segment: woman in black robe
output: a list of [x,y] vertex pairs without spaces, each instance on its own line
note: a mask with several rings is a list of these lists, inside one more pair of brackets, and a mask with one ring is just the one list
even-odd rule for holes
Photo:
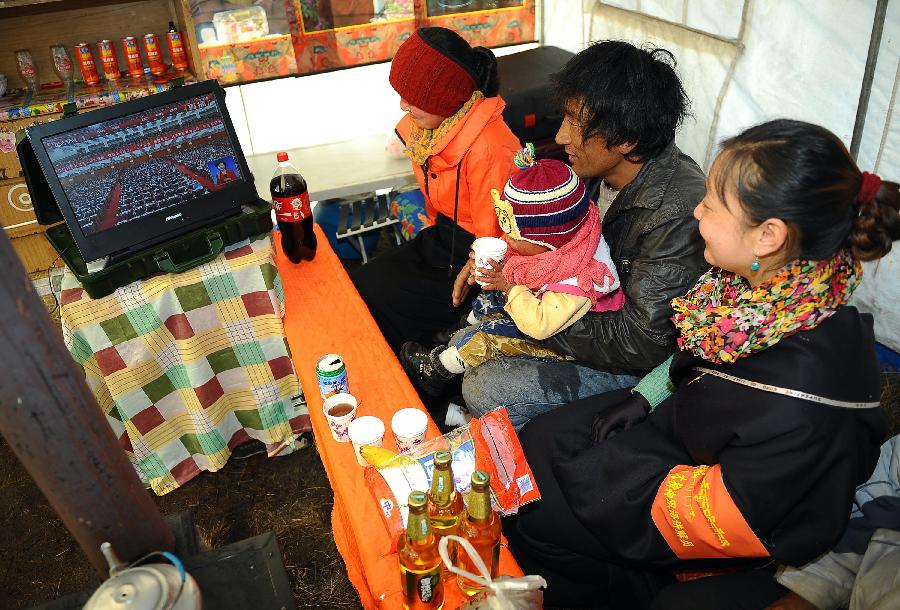
[[[802,565],[829,549],[845,529],[855,488],[870,475],[886,432],[886,418],[879,406],[880,384],[871,319],[846,303],[861,277],[860,260],[880,259],[900,236],[899,186],[859,170],[840,140],[822,127],[782,119],[756,126],[728,141],[712,167],[706,197],[695,210],[711,269],[688,294],[673,301],[679,338],[675,356],[651,374],[645,385],[670,388],[648,400],[624,390],[573,403],[531,421],[521,433],[522,444],[543,498],[503,523],[510,547],[525,572],[542,574],[549,582],[545,603],[564,607],[648,608],[659,589],[676,579],[709,572],[733,572],[726,591],[727,607],[764,608],[784,592],[769,577],[775,563]],[[721,607],[721,599],[705,606],[696,598],[685,608]]]

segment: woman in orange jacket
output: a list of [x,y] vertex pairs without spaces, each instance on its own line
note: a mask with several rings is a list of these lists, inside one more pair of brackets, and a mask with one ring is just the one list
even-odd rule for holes
[[454,31],[439,27],[419,28],[399,48],[391,64],[390,83],[401,96],[400,106],[407,113],[395,130],[402,141],[425,199],[427,215],[434,224],[421,231],[414,239],[382,255],[352,273],[351,278],[395,353],[406,340],[430,344],[433,333],[456,324],[470,302],[453,307],[451,296],[454,279],[467,261],[471,243],[476,237],[501,235],[489,190],[501,188],[516,169],[513,160],[520,143],[501,118],[505,103],[498,95],[497,60],[488,48],[471,46]]

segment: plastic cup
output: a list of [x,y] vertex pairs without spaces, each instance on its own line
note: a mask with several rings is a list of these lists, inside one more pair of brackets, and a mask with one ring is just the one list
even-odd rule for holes
[[[348,428],[356,415],[358,403],[355,397],[348,393],[338,393],[327,398],[323,404],[323,411],[328,422],[334,439],[338,442],[350,442]],[[351,409],[347,410],[348,405]]]
[[424,441],[428,422],[428,418],[424,411],[414,408],[404,408],[397,411],[393,416],[391,422],[392,431],[395,437],[399,452],[408,452],[420,444]]
[[349,438],[353,445],[356,458],[358,463],[363,467],[369,464],[360,454],[360,448],[367,445],[382,446],[385,429],[384,423],[379,418],[372,416],[363,416],[351,422],[348,430]]
[[[501,262],[507,253],[508,245],[504,240],[492,237],[482,237],[477,239],[473,242],[472,247],[475,257],[475,263],[476,269],[491,269],[489,261],[493,260],[497,262]],[[476,272],[476,281],[481,287],[487,283],[479,279],[480,275]]]

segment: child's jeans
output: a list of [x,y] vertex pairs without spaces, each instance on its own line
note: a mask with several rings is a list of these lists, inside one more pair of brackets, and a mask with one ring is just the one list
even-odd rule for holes
[[454,335],[449,347],[455,347],[466,368],[473,368],[489,360],[503,356],[526,356],[564,360],[570,359],[544,346],[537,340],[521,332],[504,309],[506,299],[502,292],[483,290],[473,303],[472,312],[477,322]]

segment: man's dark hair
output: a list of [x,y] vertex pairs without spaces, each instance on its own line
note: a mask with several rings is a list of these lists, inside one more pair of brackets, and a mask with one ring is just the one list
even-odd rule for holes
[[676,63],[673,54],[662,48],[642,49],[621,41],[601,41],[593,44],[570,59],[561,71],[553,76],[557,96],[562,104],[580,101],[579,112],[583,139],[598,136],[605,138],[608,148],[633,142],[636,146],[625,158],[632,162],[643,162],[657,155],[674,140],[676,129],[687,112],[687,96],[674,69]]

